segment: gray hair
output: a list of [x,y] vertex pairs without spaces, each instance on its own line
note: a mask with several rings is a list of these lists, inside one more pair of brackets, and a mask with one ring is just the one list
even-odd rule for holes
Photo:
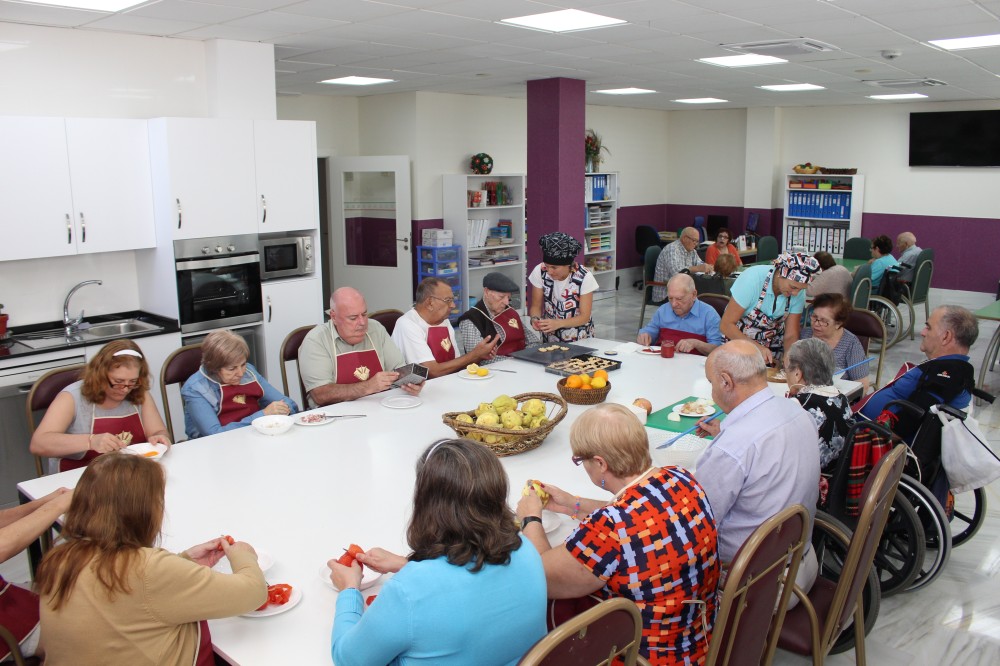
[[444,281],[433,277],[429,277],[423,279],[419,284],[416,290],[415,299],[415,304],[420,304],[426,302],[433,296],[433,292],[439,284],[446,284]]
[[692,234],[688,233],[693,231],[695,235],[697,235],[700,241],[700,235],[695,227],[690,227],[690,226],[682,229],[678,235],[678,239],[682,237],[686,234],[690,235]]
[[809,338],[796,341],[789,350],[787,356],[787,364],[790,369],[797,369],[802,373],[805,384],[812,386],[829,386],[833,384],[833,373],[835,369],[835,362],[832,351],[826,343],[816,338]]
[[901,232],[897,238],[897,241],[901,240],[911,245],[916,245],[916,239],[915,235],[911,232]]
[[755,379],[766,379],[766,367],[763,356],[753,343],[744,341],[731,341],[715,349],[712,353],[715,375],[726,371],[736,383],[747,383]]
[[670,285],[675,283],[683,287],[686,293],[694,293],[696,290],[696,286],[692,277],[685,273],[679,273],[671,277],[668,283],[668,290]]
[[945,305],[935,309],[941,311],[941,321],[944,326],[953,333],[957,343],[967,349],[972,347],[978,337],[979,332],[978,321],[975,316],[966,308],[955,305]]

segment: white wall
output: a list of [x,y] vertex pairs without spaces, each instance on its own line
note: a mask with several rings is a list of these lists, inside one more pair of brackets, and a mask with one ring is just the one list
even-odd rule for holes
[[310,120],[316,122],[317,140],[317,153],[319,157],[344,156],[359,156],[359,97],[339,97],[315,95],[287,96],[277,96],[277,117],[282,120]]
[[668,112],[587,105],[586,110],[586,127],[595,131],[610,152],[602,157],[601,171],[620,172],[620,206],[632,206],[666,203],[667,175],[664,164],[670,154],[668,138]]
[[745,159],[747,142],[747,123],[745,109],[720,110],[672,111],[668,117],[668,131],[669,151],[662,157],[665,163],[667,188],[665,201],[674,204],[708,204],[722,206],[744,206]]

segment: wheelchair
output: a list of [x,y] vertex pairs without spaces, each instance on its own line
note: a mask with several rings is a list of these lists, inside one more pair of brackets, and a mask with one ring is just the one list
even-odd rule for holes
[[878,293],[870,296],[868,308],[881,319],[886,331],[885,348],[889,349],[902,339],[906,331],[898,306],[902,299],[902,295],[897,280],[900,267],[896,266],[887,269],[880,283]]

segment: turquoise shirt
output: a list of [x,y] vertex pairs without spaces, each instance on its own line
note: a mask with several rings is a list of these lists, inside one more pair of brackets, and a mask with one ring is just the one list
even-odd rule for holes
[[[755,309],[765,280],[774,266],[751,266],[743,271],[731,287],[730,294],[744,309],[744,317]],[[788,298],[780,294],[775,298],[772,281],[768,286],[768,293],[760,307],[761,312],[770,317],[782,316],[785,312],[786,306],[789,302]],[[790,299],[789,314],[802,314],[806,299],[805,289]]]
[[878,258],[873,261],[871,265],[872,281],[872,291],[874,295],[878,293],[882,278],[886,270],[898,264],[897,260],[890,254]]

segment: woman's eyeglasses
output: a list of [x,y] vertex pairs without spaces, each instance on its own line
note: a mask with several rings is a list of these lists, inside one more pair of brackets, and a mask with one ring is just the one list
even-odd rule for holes
[[814,325],[816,324],[824,326],[830,326],[835,322],[819,317],[813,313],[810,317],[811,320]]
[[110,387],[116,389],[128,388],[130,389],[135,388],[140,384],[139,380],[130,380],[128,381],[109,381]]
[[572,456],[571,460],[576,466],[580,466],[584,461],[591,459],[590,457]]

